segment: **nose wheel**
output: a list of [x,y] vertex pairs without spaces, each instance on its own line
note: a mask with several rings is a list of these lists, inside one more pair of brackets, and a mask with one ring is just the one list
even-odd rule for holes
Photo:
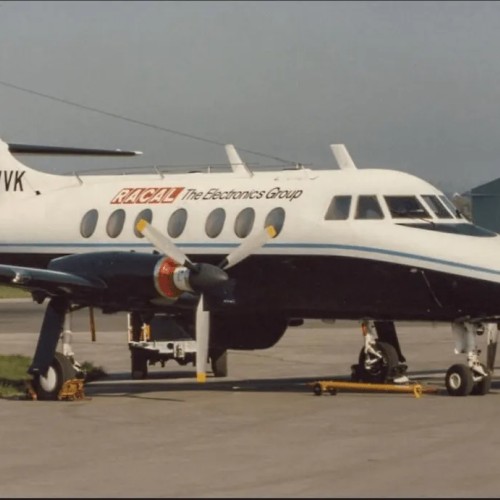
[[[494,366],[498,336],[498,328],[496,323],[485,323],[457,322],[452,324],[452,331],[455,337],[455,354],[463,353],[467,355],[467,364],[454,364],[448,370],[445,377],[445,383],[448,394],[452,396],[485,395],[490,391]],[[481,352],[478,348],[476,340],[477,335],[482,335],[485,331],[488,333],[487,346],[487,365],[479,362],[479,356]]]
[[445,378],[445,382],[448,393],[452,396],[466,396],[471,394],[474,384],[471,370],[466,364],[455,364],[450,367],[447,372]]

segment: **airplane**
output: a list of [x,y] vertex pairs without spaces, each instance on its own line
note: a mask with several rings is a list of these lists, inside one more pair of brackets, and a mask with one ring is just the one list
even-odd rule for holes
[[[207,360],[216,361],[230,350],[267,349],[276,344],[288,328],[309,319],[360,321],[363,338],[357,364],[352,366],[352,379],[370,382],[408,382],[407,367],[394,324],[399,321],[450,322],[455,338],[455,352],[466,354],[466,362],[451,365],[444,378],[449,395],[488,394],[493,373],[500,317],[500,236],[465,219],[441,190],[412,174],[388,169],[358,169],[343,143],[330,145],[339,169],[313,169],[300,166],[269,171],[251,170],[231,143],[225,147],[231,169],[227,171],[164,172],[106,175],[95,173],[60,175],[38,171],[21,162],[15,154],[86,154],[82,148],[65,151],[0,142],[0,283],[28,290],[38,304],[48,300],[30,371],[38,399],[55,399],[63,383],[74,375],[77,367],[68,356],[55,351],[68,313],[81,308],[100,308],[105,314],[126,311],[132,316],[132,335],[136,339],[140,325],[158,314],[167,314],[178,324],[195,332],[197,381],[206,382]],[[477,337],[486,330],[488,334],[487,363],[481,363]],[[116,155],[137,154],[132,151],[114,151]]]

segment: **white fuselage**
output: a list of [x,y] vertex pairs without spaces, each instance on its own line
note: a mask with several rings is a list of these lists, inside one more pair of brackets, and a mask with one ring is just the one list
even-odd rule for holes
[[[4,147],[1,157],[2,175],[12,177],[9,186],[0,177],[0,252],[7,254],[42,254],[55,255],[106,250],[153,251],[152,245],[133,231],[143,209],[151,210],[153,226],[166,233],[171,214],[181,208],[186,210],[187,220],[181,234],[171,239],[188,254],[226,254],[245,239],[235,235],[235,221],[243,209],[253,208],[255,215],[249,236],[264,227],[267,216],[271,210],[282,207],[284,215],[283,227],[278,236],[257,252],[262,254],[344,256],[403,264],[496,282],[500,282],[500,237],[478,237],[408,227],[397,223],[441,224],[470,224],[462,218],[450,217],[440,220],[421,199],[422,195],[443,195],[440,191],[421,179],[405,173],[388,170],[316,170],[304,169],[254,173],[251,177],[238,175],[232,172],[122,175],[56,175],[41,173],[26,167],[9,154]],[[429,213],[425,218],[392,218],[383,197],[416,195]],[[383,215],[383,219],[357,219],[355,215],[357,198],[364,195],[377,195]],[[335,195],[352,197],[349,216],[344,220],[326,220],[325,215]],[[225,216],[220,234],[214,237],[207,236],[206,229],[207,216],[216,208],[223,208]],[[97,214],[97,223],[91,235],[82,236],[81,227],[83,216],[92,208]],[[124,211],[123,229],[110,234],[107,230],[109,218],[118,208]]]

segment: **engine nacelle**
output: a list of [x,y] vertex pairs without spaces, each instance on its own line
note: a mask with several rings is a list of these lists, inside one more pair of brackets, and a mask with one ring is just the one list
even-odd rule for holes
[[94,296],[82,297],[84,302],[90,302],[96,305],[111,303],[115,304],[122,303],[123,309],[127,309],[127,304],[146,304],[150,301],[159,297],[165,299],[173,304],[183,292],[203,293],[208,292],[219,284],[228,279],[227,274],[217,266],[210,264],[192,264],[188,266],[180,265],[171,258],[152,254],[133,252],[91,252],[93,253],[75,254],[51,260],[48,269],[66,272],[81,276],[91,280],[95,279],[105,283],[106,287],[99,298]]

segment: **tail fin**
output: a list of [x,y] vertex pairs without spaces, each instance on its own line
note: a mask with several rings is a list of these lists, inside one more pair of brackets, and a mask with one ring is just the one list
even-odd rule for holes
[[74,184],[74,180],[67,176],[51,174],[42,172],[29,167],[21,162],[10,153],[8,144],[0,139],[0,196],[8,195],[29,197],[35,195],[39,195],[47,189],[52,189],[66,185]]

